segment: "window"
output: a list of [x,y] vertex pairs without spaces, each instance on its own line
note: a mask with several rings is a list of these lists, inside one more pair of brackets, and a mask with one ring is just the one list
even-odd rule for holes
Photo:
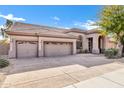
[[82,41],[83,39],[82,35],[79,35],[78,38],[79,41]]
[[82,47],[82,42],[78,41],[75,43],[77,43],[76,46],[77,44],[77,49],[81,49]]
[[82,48],[82,44],[83,38],[81,34],[80,36],[79,34],[78,39],[76,43],[77,43],[76,46],[77,44],[77,49],[81,49]]

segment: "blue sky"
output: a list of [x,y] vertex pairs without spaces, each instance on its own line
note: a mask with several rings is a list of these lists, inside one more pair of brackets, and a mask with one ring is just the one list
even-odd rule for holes
[[37,6],[31,5],[33,6],[23,6],[25,5],[19,6],[12,6],[14,5],[9,6],[1,5],[0,8],[0,25],[4,24],[6,18],[11,19],[15,21],[18,21],[28,23],[36,24],[45,25],[63,28],[73,28],[75,27],[83,29],[91,29],[96,27],[90,26],[88,25],[91,24],[95,22],[99,19],[99,15],[100,11],[101,10],[103,6],[97,5],[96,6],[90,5],[72,6],[74,5],[68,6]]

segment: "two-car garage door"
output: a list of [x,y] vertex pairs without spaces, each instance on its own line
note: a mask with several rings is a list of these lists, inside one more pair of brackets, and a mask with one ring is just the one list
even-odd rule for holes
[[47,56],[59,56],[68,55],[72,54],[72,43],[66,42],[45,42],[44,45],[44,55]]
[[18,58],[23,58],[32,57],[36,57],[37,55],[37,50],[38,46],[37,48],[37,42],[35,41],[18,41],[17,44],[17,54],[16,54]]
[[[59,56],[68,55],[72,54],[72,43],[66,42],[44,42],[43,47],[41,47],[43,51],[40,52],[43,52],[43,56]],[[37,43],[39,42],[33,41],[17,41],[17,43],[16,48],[17,46],[16,50],[17,52],[16,51],[17,58],[22,58],[33,57],[37,57],[38,55],[38,45]]]

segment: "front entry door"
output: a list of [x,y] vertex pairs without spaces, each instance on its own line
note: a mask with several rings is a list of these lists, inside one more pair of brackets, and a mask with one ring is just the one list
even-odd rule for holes
[[90,53],[92,53],[93,45],[93,38],[88,38],[88,49]]

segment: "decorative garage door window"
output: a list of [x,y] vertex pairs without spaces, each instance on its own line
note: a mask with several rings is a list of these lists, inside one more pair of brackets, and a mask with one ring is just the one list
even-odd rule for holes
[[60,43],[56,42],[51,42],[51,44],[55,44],[55,45]]
[[16,43],[21,44],[37,44],[37,42],[35,41],[19,41]]
[[45,42],[45,44],[52,44],[56,45],[60,44],[60,45],[64,44],[68,45],[69,44],[70,45],[72,43],[66,42]]
[[44,43],[47,44],[49,44],[49,42]]

